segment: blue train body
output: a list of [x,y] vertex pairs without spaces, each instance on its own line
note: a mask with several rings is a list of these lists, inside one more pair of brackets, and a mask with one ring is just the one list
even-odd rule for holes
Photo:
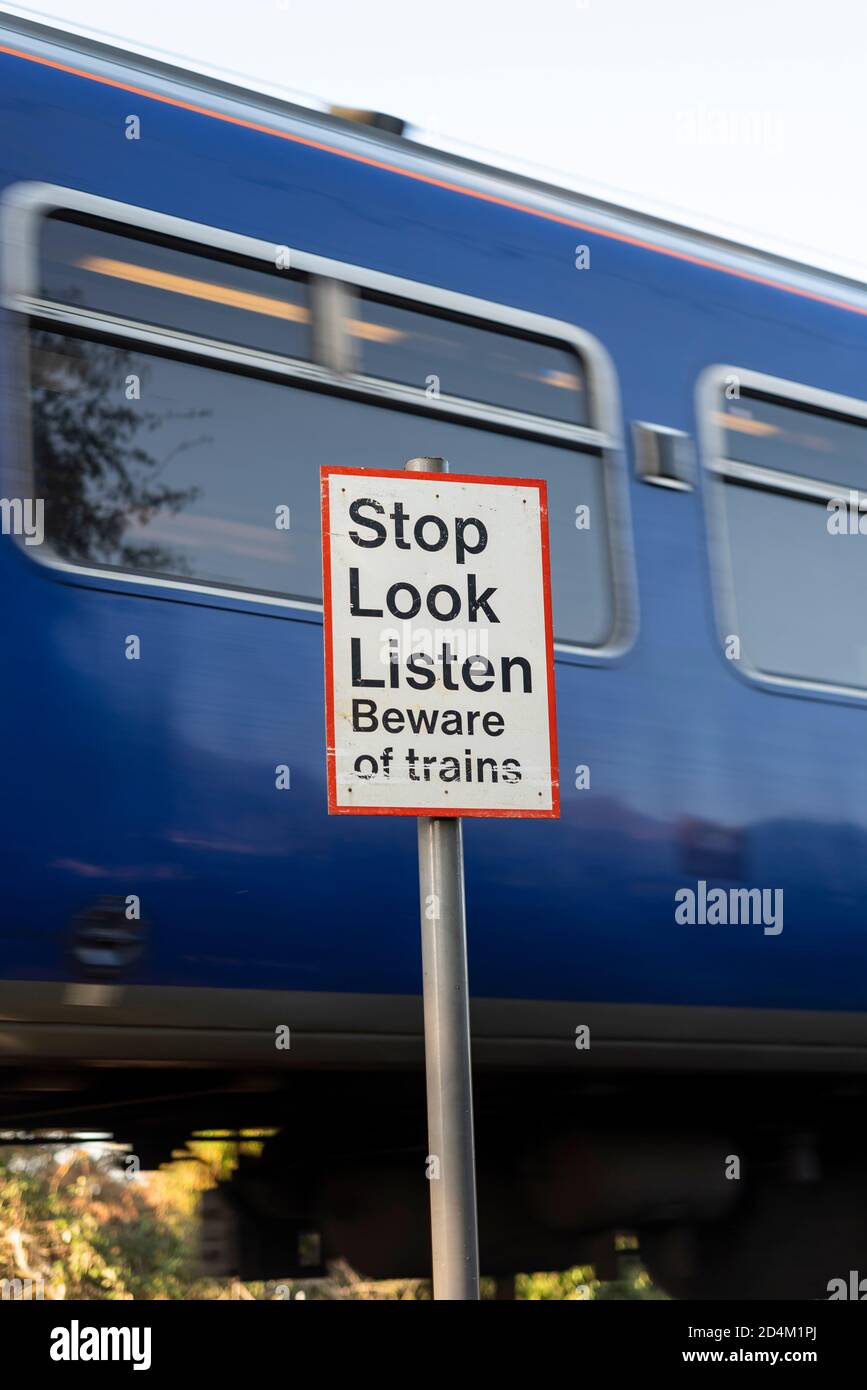
[[[867,1003],[867,942],[861,921],[867,886],[867,765],[859,753],[864,703],[854,691],[770,687],[727,659],[714,604],[706,447],[699,448],[694,490],[649,487],[634,470],[630,423],[649,420],[702,439],[702,374],[719,363],[853,399],[864,394],[864,296],[855,286],[412,147],[392,138],[197,83],[86,56],[8,30],[0,54],[0,195],[34,183],[67,189],[565,323],[593,337],[613,363],[621,444],[606,463],[629,498],[615,545],[633,630],[614,655],[558,651],[556,681],[563,794],[560,822],[476,821],[465,826],[471,989],[476,1000],[526,1004],[524,1034],[543,1037],[583,1004],[615,1007],[620,1034],[688,1043],[706,1036],[694,1020],[714,1018],[714,1041],[726,1048],[761,1038],[794,1045],[810,1041],[800,1011],[809,1011],[817,1042],[836,1041],[834,1015],[847,1014],[848,1042],[858,1044]],[[326,816],[321,615],[256,598],[177,590],[130,578],[53,569],[7,535],[0,546],[5,753],[0,973],[8,989],[75,981],[68,936],[78,915],[102,895],[141,896],[144,947],[118,980],[141,999],[160,999],[164,1022],[200,990],[321,998],[316,1030],[342,1032],[341,999],[418,998],[420,975],[414,821]],[[770,936],[758,925],[685,925],[675,920],[675,893],[700,881],[784,890],[784,931]],[[20,308],[7,303],[2,340],[5,496],[15,496],[22,404],[14,372]],[[291,792],[275,790],[274,767],[291,767]],[[127,634],[139,635],[141,660],[122,659]],[[425,417],[416,415],[417,450],[430,453]],[[141,119],[141,139],[124,138],[128,115]],[[575,787],[578,765],[589,768],[590,788]],[[257,420],[242,431],[256,452]],[[354,464],[352,447],[331,463]]]

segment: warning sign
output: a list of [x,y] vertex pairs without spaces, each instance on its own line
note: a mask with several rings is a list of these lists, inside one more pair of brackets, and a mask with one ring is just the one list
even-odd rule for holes
[[321,469],[325,630],[328,804],[330,814],[555,817],[559,814],[546,487],[542,480],[327,467]]

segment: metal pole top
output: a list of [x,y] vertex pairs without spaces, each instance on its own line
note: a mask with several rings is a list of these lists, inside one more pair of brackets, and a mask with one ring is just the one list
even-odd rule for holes
[[449,472],[448,460],[440,457],[420,456],[408,460],[405,465],[405,471],[426,472]]

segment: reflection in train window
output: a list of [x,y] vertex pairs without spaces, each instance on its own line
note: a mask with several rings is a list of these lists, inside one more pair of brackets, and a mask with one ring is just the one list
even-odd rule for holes
[[[787,681],[867,690],[867,627],[861,618],[861,596],[867,584],[867,535],[857,532],[861,489],[867,494],[867,422],[839,412],[822,411],[802,403],[744,391],[739,400],[721,401],[713,416],[721,437],[720,457],[714,462],[730,589],[729,633],[740,637],[742,659],[758,674]],[[850,535],[848,516],[853,499],[856,532]],[[844,529],[840,524],[841,513],[848,520]]]
[[587,389],[581,358],[564,346],[454,319],[363,293],[347,326],[350,337],[358,340],[357,352],[363,374],[419,387],[430,394],[455,397],[576,424],[587,424]]
[[[462,472],[544,478],[548,480],[555,629],[560,640],[588,647],[604,646],[615,626],[613,568],[606,525],[575,530],[575,500],[589,506],[592,518],[606,517],[602,456],[599,452],[487,432],[482,428],[355,400],[88,339],[33,330],[31,380],[35,484],[45,503],[46,543],[54,557],[71,565],[127,571],[317,602],[321,599],[319,465],[339,461],[359,466],[401,468],[408,457],[422,453],[460,460]],[[131,375],[140,381],[140,400],[128,400],[125,385]],[[290,530],[276,527],[277,508],[289,506]]]
[[750,394],[735,400],[724,400],[715,421],[724,430],[723,458],[799,476],[867,489],[867,430],[849,417],[819,412],[799,403],[776,400]]
[[66,217],[54,216],[43,220],[40,247],[40,296],[50,301],[157,326],[177,332],[295,358],[310,358],[312,335],[307,283],[289,270],[278,270],[276,264],[270,270],[258,265],[242,264],[226,257],[205,256],[189,250],[123,234]]

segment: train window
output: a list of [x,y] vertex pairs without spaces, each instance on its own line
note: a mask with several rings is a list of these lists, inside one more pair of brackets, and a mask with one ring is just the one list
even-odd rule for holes
[[15,194],[16,254],[7,260],[6,301],[29,321],[30,465],[44,504],[45,541],[38,554],[59,567],[232,597],[258,597],[312,611],[321,606],[320,463],[400,468],[411,455],[444,455],[456,472],[545,478],[548,486],[555,637],[559,648],[604,657],[632,634],[634,580],[628,543],[622,535],[626,506],[622,470],[612,457],[619,435],[614,381],[603,351],[584,333],[568,325],[293,250],[280,270],[271,244],[78,192],[42,186]]
[[295,358],[311,357],[311,317],[306,280],[288,270],[277,269],[269,270],[228,259],[213,257],[57,215],[43,219],[39,260],[40,296],[48,300],[192,335]]
[[367,293],[361,296],[347,331],[358,340],[358,357],[364,374],[420,387],[434,397],[441,395],[482,402],[525,413],[580,424],[587,424],[587,390],[581,358],[560,344],[554,344],[409,307]]
[[[608,641],[615,623],[612,562],[606,526],[597,524],[576,533],[576,498],[597,518],[606,514],[602,452],[503,434],[493,436],[480,427],[321,392],[94,339],[67,336],[39,327],[33,329],[31,377],[34,467],[39,495],[45,498],[46,544],[56,560],[77,566],[124,570],[196,583],[318,602],[321,597],[321,552],[319,522],[319,465],[344,459],[358,466],[401,468],[406,458],[422,453],[460,459],[462,472],[542,477],[548,481],[555,628],[561,641],[594,648]],[[140,383],[140,400],[130,403],[125,385],[132,376]],[[276,525],[279,509],[288,507],[289,529]]]
[[773,682],[840,690],[867,691],[867,634],[860,619],[861,594],[867,579],[867,535],[859,531],[860,505],[867,509],[867,417],[845,411],[846,403],[822,393],[806,393],[802,399],[784,397],[785,383],[771,383],[777,390],[741,385],[738,398],[728,400],[720,390],[712,407],[714,516],[725,563],[726,636],[740,638],[740,657],[750,671]]

